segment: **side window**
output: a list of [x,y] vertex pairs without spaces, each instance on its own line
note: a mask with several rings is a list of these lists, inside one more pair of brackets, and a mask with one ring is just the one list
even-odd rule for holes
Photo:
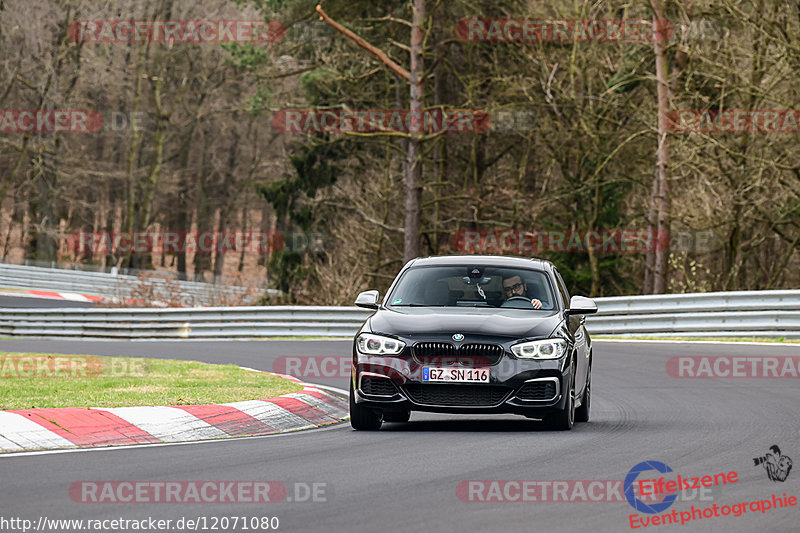
[[557,283],[558,289],[560,293],[564,303],[564,308],[569,308],[569,304],[570,298],[564,282],[558,271],[555,268],[554,271]]

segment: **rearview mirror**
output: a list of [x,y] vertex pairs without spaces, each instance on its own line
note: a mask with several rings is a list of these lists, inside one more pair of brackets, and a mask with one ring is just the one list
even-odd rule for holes
[[569,315],[583,315],[595,313],[598,311],[596,304],[592,299],[582,296],[576,296],[571,297],[570,303],[570,307],[567,311]]
[[355,301],[355,305],[361,307],[371,309],[377,309],[378,305],[379,291],[375,290],[369,290],[360,293]]

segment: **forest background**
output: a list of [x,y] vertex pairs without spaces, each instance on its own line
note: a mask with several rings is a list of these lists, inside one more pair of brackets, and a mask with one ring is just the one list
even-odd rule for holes
[[[800,4],[775,1],[440,1],[325,0],[323,13],[384,54],[383,60],[319,17],[316,1],[146,0],[0,0],[0,109],[5,113],[90,109],[104,117],[101,129],[91,132],[16,132],[0,125],[0,261],[30,260],[173,272],[183,279],[225,282],[254,281],[286,292],[285,302],[348,305],[361,289],[385,289],[408,257],[463,252],[491,252],[539,256],[557,263],[572,292],[594,296],[800,287],[800,154],[797,130],[779,132],[744,127],[736,131],[666,131],[664,116],[682,110],[704,112],[800,110]],[[269,42],[88,42],[74,37],[78,20],[201,20],[272,20],[282,31]],[[664,39],[475,39],[464,35],[464,20],[668,20],[670,31]],[[288,131],[284,119],[288,111],[416,110],[432,113],[470,112],[487,119],[456,131]],[[206,232],[280,235],[284,244],[266,251],[135,253],[75,247],[75,234],[121,234]],[[669,236],[668,245],[630,252],[572,248],[519,249],[519,236],[533,234],[615,235],[624,230]]]

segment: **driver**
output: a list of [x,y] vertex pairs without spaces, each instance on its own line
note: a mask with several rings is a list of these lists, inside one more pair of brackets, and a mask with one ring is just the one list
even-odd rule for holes
[[[516,297],[522,297],[527,299],[527,284],[523,282],[519,275],[510,275],[506,274],[503,278],[502,282],[505,294],[507,300]],[[529,300],[535,309],[542,309],[542,302],[538,299],[534,298]]]

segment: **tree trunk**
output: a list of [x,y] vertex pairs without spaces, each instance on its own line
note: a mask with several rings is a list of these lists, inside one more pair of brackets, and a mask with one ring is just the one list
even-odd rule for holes
[[647,250],[644,277],[643,289],[642,294],[653,294],[655,263],[657,242],[656,238],[657,218],[656,199],[658,195],[658,188],[659,184],[658,177],[658,172],[656,171],[653,176],[648,213],[648,227],[651,237],[651,247]]
[[425,16],[425,0],[414,0],[410,46],[410,112],[412,117],[420,117],[419,124],[419,131],[412,127],[408,144],[406,172],[406,190],[404,236],[404,263],[419,255],[420,204],[420,186],[422,171],[421,147],[423,99],[423,86],[422,82],[423,72],[423,24]]
[[201,165],[196,188],[196,224],[198,245],[194,258],[194,268],[193,281],[205,282],[205,271],[211,270],[211,250],[208,250],[208,241],[203,236],[205,232],[212,231],[213,226],[212,215],[212,208],[208,194],[209,188],[208,178],[210,174],[208,156],[209,151],[208,144],[210,142],[208,133],[204,133],[203,138],[204,145]]
[[[190,209],[192,195],[190,190],[191,184],[190,176],[195,172],[190,166],[190,154],[195,131],[200,119],[196,114],[189,127],[180,149],[178,158],[180,162],[178,175],[177,222],[176,230],[180,232],[177,244],[178,249],[177,256],[178,280],[187,280],[187,259],[186,248],[188,240],[187,235],[191,228],[192,223]],[[198,113],[204,99],[204,94],[199,100],[197,109]]]
[[[223,246],[217,246],[214,258],[213,265],[214,283],[220,283],[221,281],[224,270],[225,257],[227,253],[231,253],[233,251],[225,249]],[[217,238],[222,240],[226,230],[227,222],[228,210],[220,207],[217,211]]]
[[659,30],[664,19],[660,0],[652,0],[656,27],[654,43],[656,66],[658,105],[658,143],[656,176],[658,194],[655,199],[657,215],[654,267],[653,280],[653,293],[658,294],[666,292],[669,249],[668,241],[661,240],[661,236],[667,236],[670,232],[670,222],[669,218],[670,204],[667,175],[668,163],[668,146],[667,142],[669,101],[669,88],[667,84],[667,64],[664,44],[666,39],[666,33],[659,34]]

